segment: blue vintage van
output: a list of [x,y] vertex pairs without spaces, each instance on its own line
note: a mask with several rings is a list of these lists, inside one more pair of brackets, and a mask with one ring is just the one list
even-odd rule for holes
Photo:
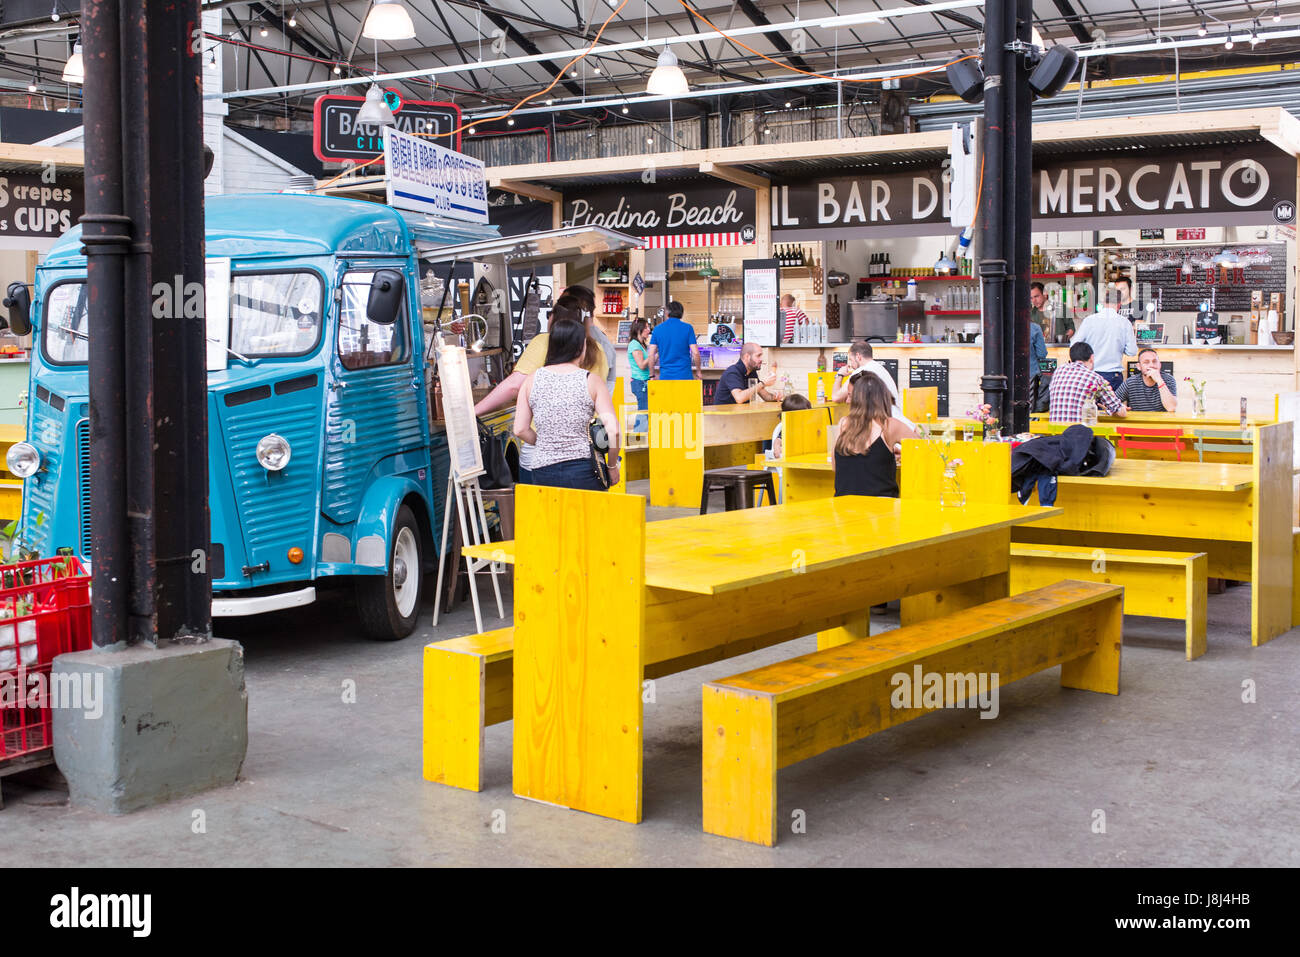
[[[351,584],[362,629],[373,639],[401,638],[414,630],[426,573],[436,564],[448,470],[447,438],[433,420],[426,364],[433,364],[420,283],[434,263],[472,263],[476,276],[497,276],[496,288],[508,289],[507,266],[559,261],[605,248],[623,248],[632,239],[608,231],[569,229],[503,239],[492,226],[435,219],[360,200],[288,193],[211,197],[206,204],[209,465],[212,542],[207,562],[212,581],[214,616],[248,615],[309,604],[327,579]],[[33,341],[27,437],[8,457],[25,480],[21,536],[44,556],[64,547],[89,555],[88,441],[86,267],[78,226],[61,238],[38,269],[31,311]],[[395,322],[372,321],[367,309],[372,282],[380,271],[402,298]],[[507,292],[495,334],[501,356],[510,356],[510,308]]]

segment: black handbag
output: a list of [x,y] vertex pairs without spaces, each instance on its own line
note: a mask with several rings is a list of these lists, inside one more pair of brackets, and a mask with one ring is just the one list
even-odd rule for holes
[[481,455],[484,473],[479,482],[481,489],[505,489],[513,487],[515,482],[505,455],[504,440],[493,433],[480,422],[478,426]]

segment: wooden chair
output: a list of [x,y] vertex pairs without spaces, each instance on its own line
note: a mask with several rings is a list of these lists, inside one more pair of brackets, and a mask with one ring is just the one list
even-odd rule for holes
[[1205,452],[1251,456],[1253,449],[1253,444],[1249,430],[1222,430],[1193,428],[1192,433],[1192,440],[1198,454],[1198,460],[1203,462]]
[[1177,460],[1181,461],[1181,453],[1185,436],[1183,429],[1156,429],[1125,426],[1116,426],[1117,440],[1117,452],[1120,457],[1127,457],[1127,450],[1173,451]]

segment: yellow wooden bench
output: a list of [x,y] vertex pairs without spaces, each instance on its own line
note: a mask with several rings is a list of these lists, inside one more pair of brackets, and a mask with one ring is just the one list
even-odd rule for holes
[[[939,673],[948,687],[943,704],[956,707],[972,695],[970,683],[979,671],[1001,686],[1060,663],[1062,686],[1113,694],[1119,691],[1123,588],[1089,582],[1065,581],[1040,589],[819,651],[703,686],[703,824],[705,832],[773,846],[777,833],[776,776],[779,769],[938,709],[912,699],[902,707],[892,706],[899,675]],[[968,692],[958,694],[958,680]]]
[[1017,594],[1066,578],[1124,585],[1124,613],[1185,621],[1185,654],[1188,661],[1205,654],[1207,627],[1207,579],[1208,559],[1206,553],[1175,552],[1078,546],[1013,543],[1011,547],[1011,594]]
[[482,762],[485,726],[510,720],[512,716],[514,628],[506,628],[460,637],[426,645],[424,655],[424,703],[423,758],[425,779],[475,791],[482,789]]

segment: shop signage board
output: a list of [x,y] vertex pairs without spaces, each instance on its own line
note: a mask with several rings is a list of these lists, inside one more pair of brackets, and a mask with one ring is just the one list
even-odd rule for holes
[[[356,117],[364,101],[364,96],[323,95],[316,100],[313,115],[313,146],[316,156],[323,161],[368,161],[381,154],[383,150],[382,127],[356,123]],[[461,127],[461,109],[454,103],[428,101],[404,100],[394,91],[386,91],[385,96],[394,112],[396,129],[409,135],[438,133],[446,134]],[[460,133],[435,138],[438,145],[458,151],[461,145]]]
[[1164,240],[1164,228],[1142,228],[1140,231],[1140,238],[1145,241],[1149,240],[1160,241]]
[[[1095,228],[1119,225],[1144,229],[1140,221],[1187,217],[1207,222],[1274,222],[1281,213],[1293,216],[1296,197],[1296,161],[1268,143],[1077,157],[1036,164],[1031,181],[1031,206],[1035,223],[1050,220],[1096,221]],[[935,235],[947,232],[950,197],[937,166],[904,170],[865,171],[853,176],[773,182],[771,215],[774,241],[888,235]],[[1147,226],[1152,235],[1163,231]]]
[[909,388],[936,387],[938,391],[938,417],[942,418],[949,415],[949,359],[918,359],[914,358],[909,360]]
[[752,244],[756,238],[755,191],[743,187],[722,185],[713,180],[696,183],[624,184],[565,193],[563,220],[576,226],[604,226],[640,237],[648,248],[673,248]]
[[51,178],[39,173],[9,173],[0,177],[0,237],[40,237],[57,238],[77,223],[84,210],[84,193],[81,184],[72,185],[55,177]]
[[779,345],[782,331],[780,321],[779,298],[779,268],[777,259],[743,260],[743,322],[746,341],[765,346]]
[[437,361],[438,375],[442,393],[442,401],[449,446],[451,474],[461,483],[484,473],[467,360],[465,350],[459,346],[445,345],[441,348]]
[[1161,291],[1162,311],[1198,311],[1202,302],[1209,299],[1211,290],[1215,290],[1215,305],[1219,311],[1250,311],[1252,290],[1261,290],[1267,299],[1271,292],[1285,292],[1287,285],[1287,249],[1285,243],[1197,247],[1195,251],[1201,256],[1211,257],[1224,249],[1266,251],[1272,262],[1232,269],[1214,267],[1209,269],[1196,268],[1191,274],[1183,274],[1180,260],[1189,250],[1185,247],[1142,247],[1138,256],[1161,255],[1178,259],[1180,264],[1164,266],[1154,269],[1143,269],[1139,258],[1137,277],[1137,298],[1143,302],[1155,301],[1157,289]]
[[484,162],[444,148],[430,140],[407,135],[391,128],[383,130],[385,164],[387,171],[387,202],[390,206],[465,221],[488,224],[487,191]]

